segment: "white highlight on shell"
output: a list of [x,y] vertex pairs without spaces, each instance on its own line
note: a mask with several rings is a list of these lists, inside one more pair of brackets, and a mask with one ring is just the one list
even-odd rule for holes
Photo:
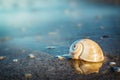
[[99,55],[95,54],[93,55],[94,57],[94,61],[97,61],[97,56]]

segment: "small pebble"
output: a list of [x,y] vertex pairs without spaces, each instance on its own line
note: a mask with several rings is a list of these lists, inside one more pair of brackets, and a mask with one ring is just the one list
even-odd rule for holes
[[59,32],[57,29],[56,31],[50,32],[47,34],[50,36],[56,36]]
[[112,67],[112,69],[111,67],[112,71],[116,72],[120,72],[120,67]]
[[99,38],[102,40],[105,38],[101,37]]
[[25,50],[23,48],[22,53],[25,53]]
[[104,35],[99,38],[102,40],[106,38],[109,38],[109,35]]
[[45,48],[50,49],[55,49],[57,47],[53,46],[48,46]]
[[6,56],[0,56],[0,60],[2,60],[6,58]]
[[84,36],[85,39],[89,39],[91,37],[89,36]]
[[116,62],[109,62],[109,65],[112,66],[116,65]]
[[40,41],[42,38],[42,36],[38,35],[35,37],[36,41]]
[[61,56],[57,56],[58,59],[60,60],[64,60],[65,58]]
[[32,74],[28,73],[26,73],[25,76],[26,79],[28,79],[32,78]]
[[72,59],[72,56],[69,54],[65,54],[61,56],[68,60]]
[[101,37],[105,38],[109,38],[109,36],[108,35],[104,35]]
[[103,30],[104,28],[104,26],[100,26],[100,29]]
[[26,32],[26,28],[24,27],[22,28],[21,29],[22,32]]
[[32,59],[36,57],[32,54],[29,54],[29,58]]
[[97,15],[96,18],[97,20],[102,19],[103,16],[101,15]]
[[64,10],[64,14],[69,14],[69,10]]
[[0,42],[3,42],[11,40],[11,37],[7,36],[6,37],[0,38]]
[[18,59],[13,59],[13,62],[18,62]]
[[79,24],[76,25],[79,27],[81,27],[83,25],[79,23]]

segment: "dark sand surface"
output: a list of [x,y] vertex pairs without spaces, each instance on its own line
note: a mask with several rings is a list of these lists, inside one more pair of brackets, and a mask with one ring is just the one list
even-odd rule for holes
[[[70,60],[59,60],[53,56],[48,53],[38,51],[19,48],[17,48],[13,47],[15,48],[3,49],[1,50],[1,54],[2,52],[6,57],[5,59],[0,61],[0,80],[119,80],[120,78],[120,73],[115,72],[111,71],[111,67],[107,64],[111,61],[113,61],[117,63],[116,66],[120,66],[120,57],[119,52],[118,50],[118,54],[114,55],[112,51],[109,48],[109,51],[113,54],[106,53],[104,54],[106,58],[105,59],[101,68],[100,69],[99,73],[95,73],[84,75],[86,74],[78,74],[75,70],[70,64]],[[28,73],[32,74],[32,78],[28,79],[25,78],[25,74],[26,74]],[[35,55],[35,59],[31,59],[27,56],[30,54],[34,54]],[[18,62],[13,62],[13,59],[18,59]]]

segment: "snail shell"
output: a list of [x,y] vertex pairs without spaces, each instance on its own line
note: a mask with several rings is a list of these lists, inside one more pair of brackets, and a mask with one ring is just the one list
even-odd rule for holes
[[70,47],[70,48],[69,52],[72,57],[72,59],[81,59],[85,61],[92,62],[100,62],[104,60],[104,58],[102,50],[98,44],[94,41],[89,39],[80,39],[82,40],[78,40],[73,43]]

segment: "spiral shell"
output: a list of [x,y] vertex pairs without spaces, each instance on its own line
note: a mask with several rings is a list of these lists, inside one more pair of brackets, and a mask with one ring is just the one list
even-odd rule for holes
[[82,40],[78,40],[73,43],[70,47],[70,48],[69,52],[72,57],[72,59],[81,59],[85,61],[92,62],[100,62],[104,60],[104,58],[102,50],[98,44],[94,41],[89,39],[80,39]]

